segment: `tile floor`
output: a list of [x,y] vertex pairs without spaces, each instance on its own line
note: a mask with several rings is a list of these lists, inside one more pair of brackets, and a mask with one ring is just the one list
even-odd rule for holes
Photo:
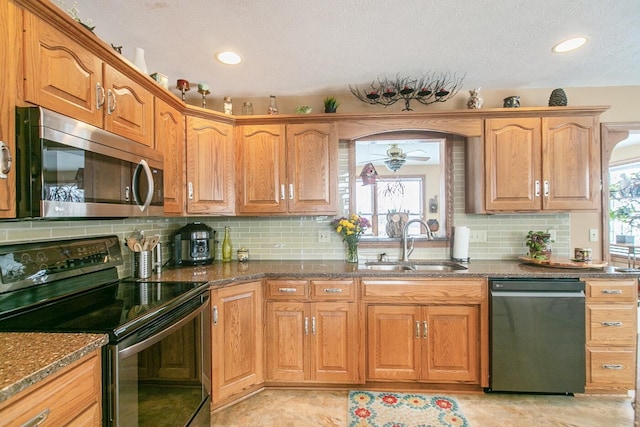
[[[456,398],[471,427],[526,427],[634,427],[634,411],[632,405],[633,397],[619,396],[563,396],[496,394],[468,394],[446,393],[446,395]],[[266,390],[229,408],[212,414],[212,426],[231,427],[249,426],[254,427],[347,427],[347,391]]]

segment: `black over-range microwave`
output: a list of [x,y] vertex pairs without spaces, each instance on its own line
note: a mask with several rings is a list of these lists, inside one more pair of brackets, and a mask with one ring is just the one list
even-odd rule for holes
[[16,178],[17,218],[70,218],[158,216],[163,215],[163,156],[159,151],[63,115],[38,107],[17,107],[16,112]]

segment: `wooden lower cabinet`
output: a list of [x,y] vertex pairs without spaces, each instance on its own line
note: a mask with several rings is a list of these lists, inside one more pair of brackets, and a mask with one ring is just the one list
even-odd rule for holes
[[90,426],[100,426],[102,422],[101,400],[101,371],[100,350],[96,350],[61,371],[23,391],[7,401],[0,403],[0,426]]
[[367,380],[419,381],[445,383],[452,382],[457,383],[462,382],[479,383],[479,344],[479,307],[474,305],[469,306],[457,305],[428,306],[416,305],[369,305],[367,311],[368,365]]
[[624,393],[635,388],[636,384],[637,309],[638,289],[638,279],[615,280],[605,279],[586,279],[586,376],[587,382],[585,391],[595,393],[603,392]]
[[298,382],[341,383],[346,384],[359,382],[361,377],[359,357],[360,341],[358,337],[358,309],[355,301],[355,285],[353,280],[267,280],[267,311],[266,316],[267,338],[267,382]]
[[263,357],[263,311],[262,284],[259,280],[218,289],[211,290],[212,326],[212,402],[213,407],[231,397],[245,393],[253,387],[264,382]]

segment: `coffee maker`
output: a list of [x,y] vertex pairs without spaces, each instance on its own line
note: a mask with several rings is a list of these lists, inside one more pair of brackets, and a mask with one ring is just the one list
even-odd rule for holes
[[211,264],[215,258],[215,231],[211,228],[204,224],[199,222],[195,222],[186,225],[178,230],[174,237],[174,261],[175,265],[180,265],[187,266]]

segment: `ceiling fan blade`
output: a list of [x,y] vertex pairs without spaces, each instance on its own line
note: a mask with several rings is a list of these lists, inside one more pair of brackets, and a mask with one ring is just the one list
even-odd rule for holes
[[418,156],[406,156],[405,158],[408,160],[423,161],[427,162],[426,161],[430,160],[430,157]]

